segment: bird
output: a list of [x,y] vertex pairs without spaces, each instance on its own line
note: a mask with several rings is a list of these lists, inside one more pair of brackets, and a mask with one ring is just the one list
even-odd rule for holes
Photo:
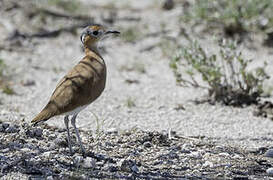
[[51,96],[49,101],[39,114],[35,116],[31,123],[35,126],[40,123],[46,121],[55,116],[64,115],[64,123],[66,128],[67,134],[67,141],[69,149],[71,156],[73,152],[69,127],[69,120],[75,131],[78,142],[82,152],[84,156],[85,150],[81,141],[80,135],[78,130],[76,126],[76,119],[80,111],[84,109],[94,101],[101,95],[105,88],[106,80],[106,65],[104,60],[100,54],[98,48],[98,42],[99,42],[106,37],[111,34],[120,34],[119,31],[112,30],[108,30],[103,26],[99,24],[92,24],[83,29],[81,34],[80,39],[84,47],[85,56],[60,80]]

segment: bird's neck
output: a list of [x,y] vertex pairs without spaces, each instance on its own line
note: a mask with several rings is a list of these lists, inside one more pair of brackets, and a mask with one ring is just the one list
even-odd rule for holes
[[102,57],[99,53],[98,49],[96,45],[92,46],[88,46],[90,47],[85,46],[84,49],[86,56],[93,57],[97,59],[102,61],[103,63],[104,61]]

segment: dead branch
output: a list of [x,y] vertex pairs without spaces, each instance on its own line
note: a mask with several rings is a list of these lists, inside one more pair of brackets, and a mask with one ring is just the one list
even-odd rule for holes
[[[29,14],[29,17],[32,18],[32,17],[37,15],[38,14],[43,14],[59,18],[71,19],[82,20],[87,21],[85,20],[90,20],[94,21],[94,18],[90,16],[82,15],[70,15],[63,13],[42,8],[38,8],[33,12]],[[119,17],[121,18],[115,17],[111,17],[107,18],[102,18],[102,20],[106,22],[115,20],[116,21],[139,21],[142,19],[139,17]]]
[[29,17],[32,18],[32,17],[37,15],[38,14],[43,14],[55,17],[68,19],[85,20],[85,21],[88,20],[92,20],[93,22],[94,18],[93,17],[81,15],[70,15],[63,13],[59,12],[46,9],[42,8],[37,8],[35,11],[29,14]]
[[51,38],[56,37],[61,34],[59,33],[65,32],[74,33],[77,28],[83,28],[89,25],[91,23],[90,22],[86,22],[76,25],[74,25],[62,28],[56,30],[48,31],[39,32],[32,34],[22,33],[17,30],[15,30],[13,34],[9,37],[8,36],[7,40],[11,40],[16,39],[21,37],[22,38]]

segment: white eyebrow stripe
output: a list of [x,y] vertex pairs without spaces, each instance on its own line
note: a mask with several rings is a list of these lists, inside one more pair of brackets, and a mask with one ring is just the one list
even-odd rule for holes
[[81,36],[81,40],[83,44],[86,34],[84,34]]

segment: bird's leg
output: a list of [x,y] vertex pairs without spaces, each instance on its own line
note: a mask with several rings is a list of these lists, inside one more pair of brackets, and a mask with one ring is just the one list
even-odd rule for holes
[[75,123],[76,123],[76,119],[77,115],[76,113],[75,116],[74,114],[71,120],[71,123],[75,130],[78,141],[80,145],[81,150],[84,156],[85,152],[85,151],[82,144],[81,139],[79,135],[79,133]]
[[64,118],[64,122],[66,127],[67,133],[68,146],[69,146],[70,153],[72,156],[73,152],[71,142],[70,134],[69,127],[69,117],[67,114]]

